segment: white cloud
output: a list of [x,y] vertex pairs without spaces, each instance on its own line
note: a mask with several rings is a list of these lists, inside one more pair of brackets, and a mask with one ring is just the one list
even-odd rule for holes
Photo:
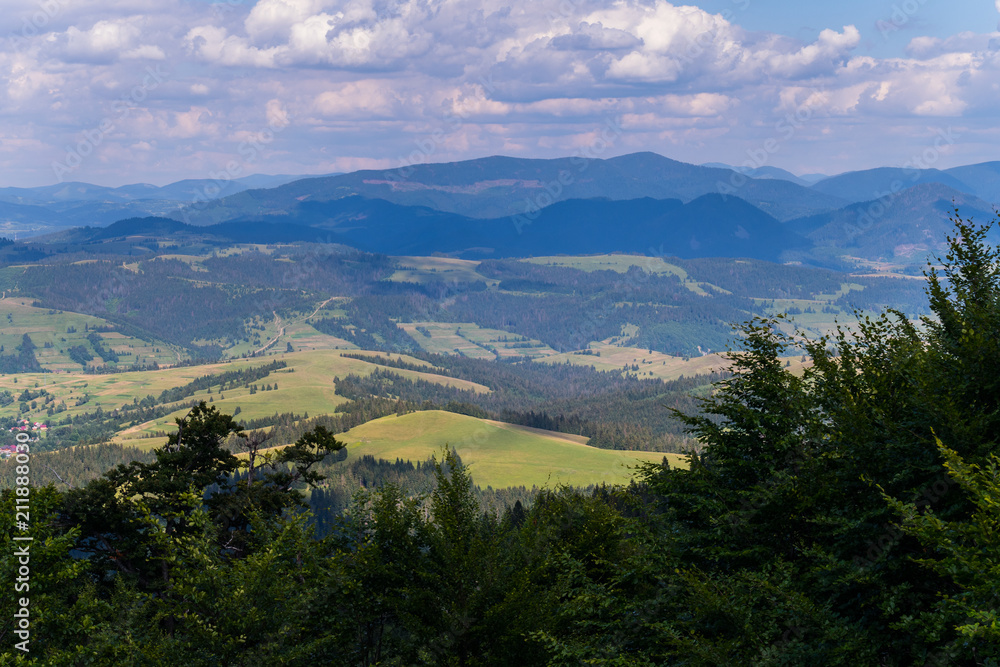
[[131,49],[138,40],[141,32],[138,26],[134,20],[116,21],[107,21],[103,20],[97,22],[87,30],[81,30],[71,25],[65,33],[66,41],[66,53],[71,58],[113,57],[122,52]]
[[[827,26],[809,41],[741,28],[738,13],[718,14],[661,0],[548,0],[514,5],[502,0],[270,0],[234,4],[161,0],[73,0],[29,36],[17,33],[18,20],[38,8],[36,0],[10,0],[20,14],[6,16],[10,37],[0,39],[0,87],[5,125],[12,135],[30,137],[49,149],[33,152],[40,180],[51,180],[50,161],[114,111],[155,65],[172,71],[163,83],[127,104],[131,111],[99,147],[108,162],[90,161],[74,178],[122,168],[107,156],[142,153],[145,166],[180,176],[233,160],[233,139],[259,132],[266,122],[287,125],[273,143],[269,170],[301,173],[351,165],[390,163],[429,136],[440,136],[429,159],[446,160],[500,152],[542,156],[572,149],[610,118],[627,119],[619,150],[655,149],[700,162],[745,140],[755,144],[779,119],[807,108],[810,121],[796,132],[795,140],[834,148],[845,162],[885,153],[883,134],[866,128],[919,128],[960,118],[971,128],[963,136],[985,154],[1000,142],[993,118],[1000,101],[1000,32],[915,36],[896,58],[859,54],[868,35],[854,26]],[[782,156],[795,153],[790,141]]]
[[790,53],[777,53],[766,58],[771,70],[777,74],[793,78],[827,73],[845,62],[850,51],[860,43],[860,33],[854,25],[844,26],[843,33],[828,29],[822,30],[816,42]]

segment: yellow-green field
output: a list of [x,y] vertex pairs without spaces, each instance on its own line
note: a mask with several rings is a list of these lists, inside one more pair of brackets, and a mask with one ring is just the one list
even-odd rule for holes
[[581,485],[628,482],[639,462],[661,462],[665,456],[673,466],[686,466],[686,458],[679,455],[649,452],[606,450],[587,446],[581,437],[528,428],[441,411],[426,411],[386,417],[363,424],[338,437],[348,444],[349,458],[366,454],[392,461],[397,458],[416,461],[440,454],[445,446],[454,448],[468,467],[475,483],[483,487],[504,488],[514,486],[554,487],[558,484]]
[[427,352],[442,354],[459,354],[470,358],[490,359],[523,356],[535,358],[543,358],[556,353],[554,349],[537,340],[525,339],[520,335],[501,330],[483,328],[473,323],[411,322],[397,325],[405,331]]
[[659,257],[636,255],[608,254],[604,255],[574,256],[558,256],[538,257],[521,260],[525,262],[548,266],[556,266],[588,271],[609,270],[624,274],[632,267],[638,267],[650,273],[666,275],[675,275],[679,277],[686,288],[700,295],[706,295],[705,285],[717,290],[726,291],[709,283],[697,282],[690,278],[682,267],[669,263]]
[[[653,378],[665,380],[675,380],[682,376],[688,377],[727,369],[730,365],[729,361],[719,354],[714,353],[702,356],[687,357],[677,357],[646,349],[616,346],[606,342],[590,343],[588,349],[594,354],[583,354],[576,352],[557,354],[538,360],[544,363],[560,364],[568,362],[575,365],[590,366],[600,371],[620,371],[633,373],[642,378]],[[631,370],[637,365],[638,370]]]
[[[103,361],[96,355],[87,338],[93,328],[115,326],[103,319],[73,312],[59,311],[32,307],[30,299],[8,297],[0,299],[0,342],[6,355],[12,354],[21,342],[23,334],[28,333],[37,348],[35,354],[41,366],[48,371],[81,371],[83,367],[68,356],[68,349],[79,344],[95,356],[88,366],[103,365]],[[103,345],[121,355],[119,365],[132,366],[137,360],[141,363],[174,364],[188,355],[166,343],[156,341],[150,342],[114,332],[99,333],[103,341]]]
[[[184,385],[199,377],[266,364],[276,359],[284,360],[289,367],[271,373],[268,377],[255,383],[260,386],[277,384],[279,389],[251,394],[243,387],[219,393],[217,386],[211,393],[207,390],[185,399],[184,403],[199,399],[211,402],[230,414],[239,406],[241,419],[251,419],[287,412],[314,416],[333,412],[334,407],[347,400],[334,393],[334,377],[351,374],[366,375],[381,366],[365,361],[343,357],[339,351],[323,350],[279,354],[263,359],[238,360],[203,366],[172,368],[155,371],[127,372],[110,375],[87,375],[80,373],[25,374],[0,376],[0,390],[8,390],[16,396],[26,389],[46,389],[54,398],[50,405],[66,404],[66,411],[55,415],[56,420],[100,408],[107,411],[150,395],[157,396],[164,390]],[[163,443],[163,438],[149,438],[150,433],[173,430],[174,418],[182,416],[186,408],[179,406],[177,411],[162,418],[134,426],[119,434],[119,441],[138,439],[134,444],[152,447]],[[478,384],[437,374],[430,366],[427,372],[393,369],[402,376],[487,393],[489,388]],[[32,421],[47,422],[46,405],[38,400],[38,408],[21,415]],[[0,416],[17,416],[19,407],[17,402],[0,409]],[[411,357],[392,355],[418,365],[425,363]]]
[[483,281],[488,285],[498,284],[498,280],[485,277],[476,272],[480,262],[446,257],[397,257],[400,267],[390,278],[392,281],[420,283],[443,281],[448,282],[470,282]]
[[234,346],[223,340],[199,340],[194,342],[199,345],[216,344],[225,347],[224,356],[232,359],[251,354],[259,356],[285,352],[289,343],[295,351],[330,350],[358,350],[357,346],[352,342],[320,332],[311,325],[321,319],[342,317],[344,313],[342,306],[349,297],[333,297],[319,303],[308,312],[296,313],[288,317],[282,317],[276,314],[269,318],[257,318],[247,324],[254,327],[255,335],[250,341],[239,341]]

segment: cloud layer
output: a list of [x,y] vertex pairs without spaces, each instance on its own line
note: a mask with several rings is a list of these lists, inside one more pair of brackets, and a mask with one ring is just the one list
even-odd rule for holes
[[738,164],[765,154],[766,162],[802,171],[834,171],[903,163],[932,143],[938,129],[951,128],[958,139],[941,158],[950,165],[997,158],[998,131],[993,120],[1000,94],[1000,33],[960,33],[946,38],[915,35],[897,58],[867,56],[864,41],[880,38],[877,26],[828,26],[806,41],[741,28],[738,3],[722,15],[658,0],[546,0],[514,6],[494,0],[315,0],[203,1],[15,0],[0,24],[0,114],[0,185],[33,185],[66,179],[114,184],[207,176],[236,164],[240,173],[315,173],[502,154],[549,157],[591,150],[607,121],[621,123],[622,133],[603,155],[650,149],[692,163],[716,160]]

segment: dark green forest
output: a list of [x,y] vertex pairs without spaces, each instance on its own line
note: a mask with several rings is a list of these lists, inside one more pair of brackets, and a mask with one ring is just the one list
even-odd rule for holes
[[[352,472],[380,480],[344,499],[333,477],[341,445],[328,427],[314,423],[286,449],[272,450],[230,416],[202,403],[193,408],[154,457],[118,466],[85,483],[3,491],[1,571],[8,582],[19,577],[18,536],[31,535],[28,604],[4,595],[0,614],[1,664],[74,665],[734,665],[1000,665],[1000,480],[1000,252],[986,243],[987,227],[958,220],[940,269],[929,267],[925,293],[931,314],[916,324],[890,309],[823,339],[784,334],[775,318],[755,318],[742,325],[732,376],[717,379],[712,392],[672,413],[701,446],[687,470],[649,464],[629,487],[565,488],[488,500],[479,495],[459,458],[445,450],[432,464],[358,462]],[[306,510],[309,489],[345,511],[319,525]],[[15,611],[30,612],[30,653],[18,652]],[[790,373],[782,359],[804,352],[814,361],[802,374]],[[15,524],[18,497],[30,499],[29,529]],[[399,384],[388,367],[371,382]]]

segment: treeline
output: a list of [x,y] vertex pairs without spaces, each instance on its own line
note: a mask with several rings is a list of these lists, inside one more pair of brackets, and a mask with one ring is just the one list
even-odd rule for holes
[[120,260],[100,260],[77,264],[69,257],[31,266],[18,280],[18,292],[34,297],[41,307],[86,313],[113,321],[122,333],[145,338],[153,337],[182,346],[203,359],[217,359],[222,347],[211,344],[195,345],[195,340],[224,341],[229,345],[253,340],[254,334],[248,323],[272,318],[274,311],[287,315],[311,310],[322,295],[362,295],[374,289],[395,270],[395,263],[387,257],[302,243],[282,252],[267,253],[257,252],[204,258],[198,268],[174,258],[141,259],[135,272],[121,265]]
[[[367,455],[355,458],[344,457],[334,461],[327,460],[315,469],[327,478],[309,491],[308,502],[317,536],[324,537],[344,524],[344,515],[362,492],[373,492],[388,487],[401,489],[410,498],[426,497],[434,491],[436,484],[436,468],[435,459],[414,462],[407,460],[388,461]],[[538,487],[527,488],[523,486],[498,489],[474,485],[474,477],[470,477],[472,494],[483,511],[498,516],[515,505],[525,508],[530,507],[539,491]],[[461,457],[454,451],[450,454],[455,462],[461,464]],[[587,487],[583,492],[590,492],[593,487]]]
[[[286,318],[309,311],[326,296],[346,296],[345,317],[320,319],[313,327],[367,349],[406,352],[420,348],[396,323],[403,321],[469,322],[539,341],[561,352],[582,349],[591,341],[619,337],[626,325],[638,326],[638,334],[623,343],[676,355],[694,355],[700,349],[721,350],[732,341],[730,323],[761,312],[768,300],[835,294],[850,277],[830,271],[747,260],[717,259],[673,260],[687,271],[689,281],[709,282],[722,288],[698,295],[675,275],[654,273],[634,266],[621,273],[609,270],[587,271],[512,260],[485,260],[476,270],[500,285],[488,288],[485,282],[436,281],[417,283],[391,281],[397,262],[385,256],[310,244],[298,244],[286,248],[204,257],[196,265],[173,258],[140,259],[135,271],[121,265],[120,257],[75,264],[76,255],[49,257],[46,264],[33,264],[18,278],[18,292],[34,298],[38,306],[86,313],[111,320],[123,334],[166,341],[183,347],[199,361],[219,359],[224,349],[240,344],[263,346],[261,323],[271,320],[276,312]],[[882,308],[894,304],[909,313],[921,313],[920,281],[857,279],[866,288],[837,299],[834,305]],[[92,360],[92,352],[81,346],[70,351],[73,360],[84,365]],[[93,351],[108,364],[115,353],[97,342]]]
[[102,338],[97,332],[88,334],[87,339],[91,344],[96,354],[106,363],[117,363],[119,360],[119,355],[109,348],[104,348]]
[[834,303],[839,306],[849,309],[853,308],[875,312],[881,312],[890,308],[898,310],[913,318],[929,313],[926,297],[927,282],[923,279],[907,278],[873,277],[856,278],[852,277],[851,281],[862,285],[864,289],[860,291],[851,291],[838,298]]
[[[629,487],[544,491],[495,513],[484,508],[460,459],[446,450],[433,467],[433,486],[427,488],[424,463],[341,461],[371,489],[360,490],[340,516],[323,524],[323,539],[301,510],[306,489],[322,489],[321,502],[341,506],[346,485],[316,471],[343,447],[328,430],[316,427],[266,461],[234,458],[222,443],[239,425],[201,404],[151,463],[119,467],[81,489],[32,489],[31,652],[25,664],[73,664],[81,655],[103,664],[212,665],[666,665],[992,666],[1000,661],[996,575],[1000,554],[1000,443],[1000,252],[984,244],[987,229],[960,222],[941,276],[932,273],[927,287],[933,314],[918,327],[890,315],[863,321],[856,331],[805,341],[782,334],[779,320],[757,319],[742,326],[744,349],[735,355],[733,374],[705,393],[701,413],[678,416],[705,447],[687,469],[649,465]],[[13,539],[0,545],[0,575],[14,581],[19,567]],[[800,374],[789,373],[783,358],[804,345],[815,363]],[[12,634],[18,601],[0,597],[0,633]],[[15,537],[15,494],[6,492],[0,533]],[[393,480],[428,490],[410,494]]]
[[577,350],[594,340],[602,340],[620,335],[625,325],[637,325],[641,331],[632,344],[673,354],[696,354],[698,347],[721,350],[732,337],[729,322],[738,321],[760,308],[747,296],[717,293],[710,297],[701,296],[684,287],[676,276],[652,274],[635,267],[624,273],[609,271],[588,272],[564,267],[549,267],[511,260],[487,260],[477,270],[501,281],[498,289],[485,289],[485,284],[432,284],[384,283],[363,298],[349,302],[344,318],[327,318],[312,325],[321,331],[350,341],[365,349],[410,353],[419,347],[396,323],[400,321],[467,322],[537,340],[559,351]]
[[[182,402],[198,393],[218,386],[220,391],[237,387],[247,386],[266,377],[272,373],[288,367],[285,361],[274,361],[256,366],[199,377],[184,385],[162,391],[158,396],[148,395],[142,399],[134,398],[132,404],[125,404],[112,410],[99,409],[55,420],[55,415],[62,411],[62,407],[53,407],[48,431],[40,446],[50,450],[79,445],[90,445],[109,441],[121,429],[158,419],[179,409],[197,405],[198,401]],[[271,425],[262,423],[255,428]]]
[[114,323],[127,335],[136,332],[147,338],[151,336],[176,344],[206,358],[217,357],[219,350],[215,347],[193,345],[194,340],[247,340],[251,336],[244,323],[256,317],[271,318],[274,310],[304,310],[316,302],[301,291],[212,283],[211,277],[177,260],[143,261],[137,273],[112,262],[95,262],[84,264],[32,265],[19,280],[19,290],[36,298],[41,307],[75,311],[104,318]]
[[[99,478],[114,467],[136,461],[149,464],[156,459],[155,454],[151,451],[135,447],[109,443],[103,443],[94,445],[64,448],[56,451],[32,453],[32,483],[37,486],[54,485],[62,488],[83,486]],[[0,462],[0,489],[16,489],[17,463],[13,459],[5,462]]]
[[[776,319],[753,320],[742,327],[744,350],[735,356],[734,373],[705,394],[701,413],[678,416],[705,447],[686,470],[652,465],[629,487],[545,491],[494,514],[478,501],[470,475],[451,451],[435,462],[429,490],[423,463],[340,461],[373,489],[360,490],[341,515],[325,523],[321,540],[303,509],[306,489],[322,489],[316,501],[342,507],[348,485],[316,471],[343,447],[328,430],[317,426],[268,459],[237,459],[222,445],[239,424],[201,404],[150,462],[120,466],[81,488],[31,490],[31,646],[24,664],[129,663],[168,665],[670,665],[991,666],[1000,662],[996,576],[1000,555],[1000,448],[1000,252],[985,244],[986,229],[959,221],[941,277],[932,273],[927,286],[933,315],[918,327],[888,314],[814,341],[784,335]],[[0,516],[0,576],[13,582],[19,570],[15,494],[6,491]],[[19,607],[13,595],[0,597],[0,633],[11,637]],[[814,364],[797,376],[784,367],[785,354],[804,345]],[[415,484],[427,492],[411,494],[392,481]]]
[[21,342],[16,349],[17,353],[10,355],[0,355],[0,374],[29,373],[37,373],[46,372],[39,363],[35,354],[37,348],[27,333],[24,333]]
[[849,277],[836,271],[773,263],[754,259],[699,258],[685,260],[675,259],[669,260],[683,268],[692,280],[713,284],[738,296],[774,299],[812,299],[818,294],[831,294],[839,291],[843,282],[847,282]]
[[[354,401],[372,395],[417,406],[426,401],[443,408],[452,403],[476,406],[493,419],[591,437],[590,444],[601,448],[677,452],[698,446],[683,434],[683,425],[673,417],[672,408],[688,414],[697,412],[699,399],[696,393],[727,376],[722,372],[664,382],[658,379],[640,379],[611,371],[598,371],[586,366],[541,364],[528,361],[505,363],[422,353],[411,354],[431,364],[434,372],[484,385],[492,390],[488,393],[479,393],[420,380],[412,380],[387,370],[374,372],[366,376],[351,375],[337,380],[335,392]],[[427,367],[383,355],[349,355],[392,368],[427,371]]]
[[202,376],[184,385],[162,391],[155,399],[151,394],[136,403],[140,406],[145,407],[179,401],[198,393],[218,386],[220,392],[241,387],[245,387],[266,377],[276,371],[287,368],[287,363],[283,361],[273,361],[268,363],[251,367]]

